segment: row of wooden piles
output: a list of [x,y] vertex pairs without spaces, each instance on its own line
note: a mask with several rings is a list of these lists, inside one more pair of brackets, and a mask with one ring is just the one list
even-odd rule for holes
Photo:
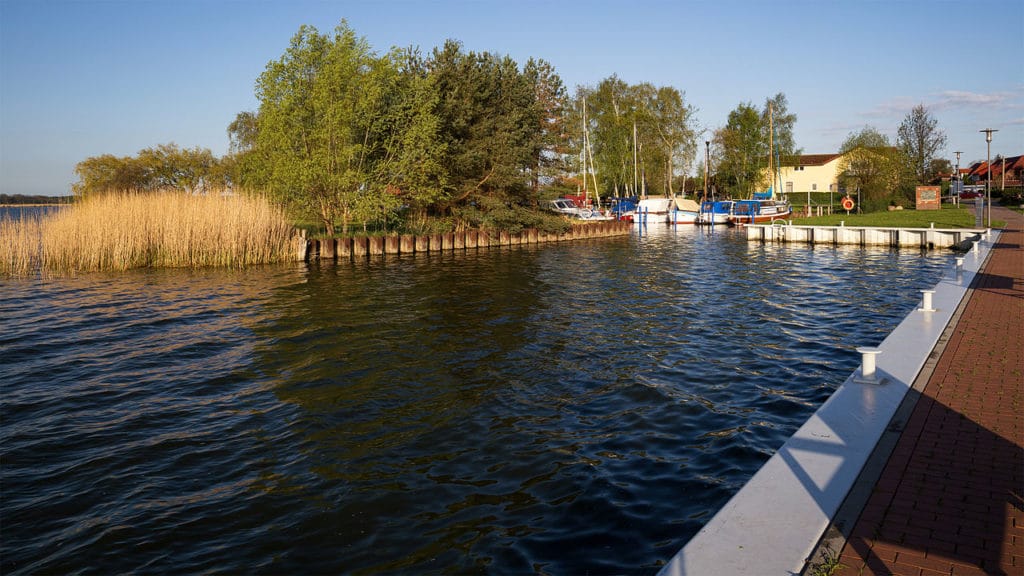
[[557,234],[544,232],[530,228],[514,234],[505,231],[491,232],[480,230],[428,235],[406,235],[366,236],[314,239],[307,240],[305,260],[350,260],[390,254],[408,254],[509,246],[515,246],[625,235],[632,231],[632,222],[606,221],[575,224],[565,232]]

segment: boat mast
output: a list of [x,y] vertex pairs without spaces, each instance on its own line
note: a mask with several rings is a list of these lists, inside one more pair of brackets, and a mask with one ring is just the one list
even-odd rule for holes
[[774,163],[774,146],[773,142],[774,138],[773,115],[773,107],[771,102],[769,101],[768,105],[769,109],[769,124],[770,134],[769,157],[769,171],[770,179],[769,190],[770,194],[769,199],[774,199],[774,182],[775,178]]
[[588,197],[587,184],[587,162],[588,134],[587,125],[586,100],[583,96],[582,103],[582,117],[581,122],[582,136],[581,163],[582,167],[581,170],[583,194],[585,201]]
[[[592,154],[592,150],[589,138],[589,130],[587,118],[587,112],[585,96],[582,101],[583,109],[582,113],[583,149],[581,149],[583,190],[585,201],[589,199],[587,179],[588,171],[592,178],[595,194],[596,206],[600,208],[600,198],[596,174],[596,170]],[[589,160],[589,171],[588,168],[588,158]]]

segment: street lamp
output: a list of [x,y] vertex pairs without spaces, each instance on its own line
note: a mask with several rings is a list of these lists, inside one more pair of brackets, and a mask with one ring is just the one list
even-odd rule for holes
[[954,201],[956,206],[959,206],[959,196],[962,191],[962,183],[959,170],[959,165],[960,157],[962,153],[961,151],[955,151],[956,156],[956,160],[955,177],[954,179],[956,188],[956,197]]
[[710,141],[706,141],[706,151],[705,166],[704,189],[704,196],[702,201],[708,201],[708,189],[709,167],[709,151]]
[[992,137],[992,133],[999,131],[996,129],[987,128],[978,131],[986,134],[987,149],[986,166],[987,170],[986,189],[986,201],[988,204],[988,226],[992,227],[991,210],[991,175],[990,152]]

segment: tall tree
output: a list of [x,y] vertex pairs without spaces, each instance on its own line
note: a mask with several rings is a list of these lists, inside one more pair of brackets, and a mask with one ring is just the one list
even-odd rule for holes
[[718,158],[715,176],[718,187],[727,194],[739,197],[749,197],[754,191],[768,162],[768,144],[761,113],[752,103],[742,103],[730,113],[726,125],[715,132],[713,139],[718,152]]
[[867,126],[858,132],[850,134],[844,142],[840,150],[843,155],[838,167],[840,184],[844,186],[851,192],[860,194],[865,211],[883,210],[901,184],[901,170],[904,163],[903,156],[897,148],[891,146],[887,138],[873,127]]
[[441,49],[435,49],[429,64],[430,73],[440,98],[437,108],[440,141],[445,146],[444,163],[448,170],[446,181],[450,209],[457,211],[468,206],[491,206],[529,203],[530,171],[536,164],[541,140],[543,112],[538,103],[535,83],[518,69],[518,65],[510,58],[488,53],[464,52],[458,42],[449,40]]
[[946,135],[939,129],[937,120],[931,115],[923,104],[919,104],[905,117],[898,129],[897,138],[897,143],[907,158],[918,183],[927,183],[934,175],[930,169],[931,162],[946,145]]
[[713,138],[718,156],[718,166],[716,170],[717,183],[731,196],[748,197],[759,188],[771,186],[771,175],[767,170],[770,155],[783,162],[801,152],[796,147],[793,132],[797,116],[788,111],[788,102],[784,93],[779,93],[766,99],[764,107],[760,109],[750,103],[741,103],[729,116],[726,126],[716,131]]
[[567,98],[565,87],[551,64],[545,61],[530,58],[524,66],[523,73],[533,86],[537,105],[539,110],[540,128],[538,136],[534,141],[532,176],[532,189],[535,202],[542,181],[551,181],[565,172],[567,155],[569,152],[567,118],[566,112]]
[[385,219],[399,208],[402,186],[423,193],[424,181],[406,169],[415,165],[430,173],[436,166],[435,160],[423,156],[436,131],[431,104],[432,90],[422,88],[424,79],[402,74],[401,63],[388,56],[379,57],[343,21],[329,38],[312,27],[302,26],[281,59],[270,62],[257,83],[257,96],[260,101],[253,154],[262,179],[274,194],[302,212],[319,218],[329,234],[334,234],[336,221],[340,220],[345,231],[354,220]]

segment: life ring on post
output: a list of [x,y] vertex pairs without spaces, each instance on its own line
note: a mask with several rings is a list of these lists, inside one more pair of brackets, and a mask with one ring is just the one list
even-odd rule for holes
[[841,204],[844,210],[848,211],[853,210],[855,204],[853,200],[848,196],[843,198]]

